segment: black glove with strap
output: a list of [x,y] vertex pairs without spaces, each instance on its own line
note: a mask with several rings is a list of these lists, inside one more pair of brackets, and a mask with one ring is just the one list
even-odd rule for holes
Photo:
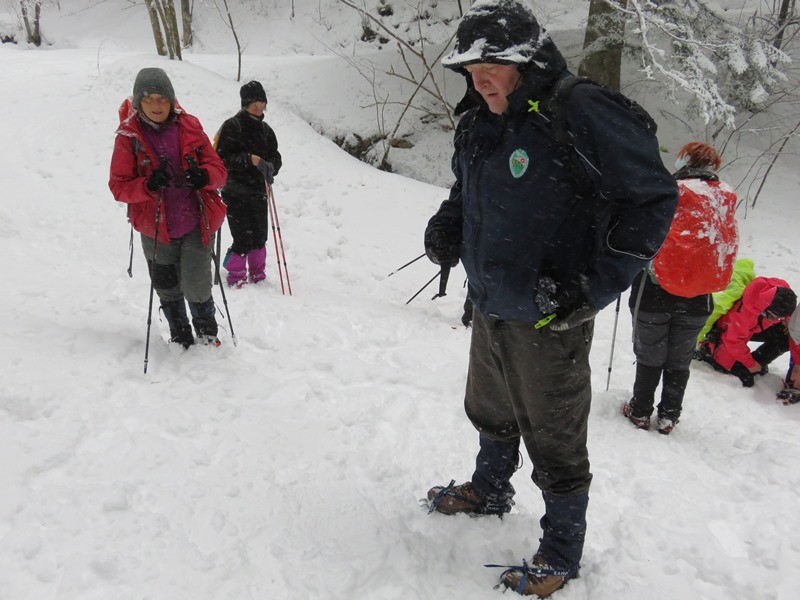
[[558,306],[555,310],[556,318],[549,324],[550,328],[556,331],[565,331],[579,326],[595,317],[599,311],[595,308],[590,306],[579,284],[568,284],[561,287],[554,298]]
[[460,257],[461,232],[449,232],[443,229],[433,229],[425,233],[424,245],[427,257],[435,264],[445,266],[453,267],[457,265]]
[[192,189],[197,190],[204,188],[209,182],[209,176],[207,170],[194,165],[187,170],[186,177],[189,184]]
[[146,183],[147,189],[153,192],[166,187],[172,178],[167,168],[163,167],[152,171]]

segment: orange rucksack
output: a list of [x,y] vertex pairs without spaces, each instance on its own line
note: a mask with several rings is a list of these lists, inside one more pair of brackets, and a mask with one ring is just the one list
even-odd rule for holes
[[719,291],[725,288],[730,281],[738,248],[738,233],[735,215],[736,199],[735,191],[728,185],[719,181],[692,178],[678,180],[679,202],[675,216],[663,245],[653,261],[653,272],[660,286],[671,294],[688,298]]

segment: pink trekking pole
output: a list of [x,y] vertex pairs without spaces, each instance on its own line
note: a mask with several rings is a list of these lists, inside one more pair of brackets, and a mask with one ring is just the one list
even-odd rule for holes
[[293,295],[286,260],[285,250],[282,239],[282,235],[278,217],[278,213],[271,185],[267,181],[266,183],[268,206],[272,223],[273,235],[276,251],[276,259],[278,263],[278,268],[281,280],[281,292],[285,294],[281,266],[281,261],[283,266],[283,271],[286,275],[286,284],[288,288],[289,295]]

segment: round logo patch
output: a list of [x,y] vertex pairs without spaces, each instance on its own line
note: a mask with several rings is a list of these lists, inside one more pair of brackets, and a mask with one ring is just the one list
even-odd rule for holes
[[529,158],[525,150],[520,148],[515,150],[510,156],[509,161],[510,172],[514,178],[519,178],[523,176],[529,165]]

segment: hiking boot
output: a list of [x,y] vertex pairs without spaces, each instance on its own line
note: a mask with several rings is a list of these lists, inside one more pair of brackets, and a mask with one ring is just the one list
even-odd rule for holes
[[567,581],[577,576],[577,570],[559,569],[553,568],[541,555],[536,554],[529,565],[524,559],[522,567],[510,567],[501,575],[500,583],[506,587],[522,595],[536,595],[544,599],[563,587]]
[[180,325],[170,331],[170,342],[180,344],[185,349],[187,349],[195,343],[195,339],[193,335],[191,326],[188,323],[184,325]]
[[200,345],[204,345],[217,347],[221,346],[221,341],[214,335],[208,335],[202,334],[197,336],[197,343]]
[[495,504],[488,502],[475,491],[471,482],[465,482],[455,487],[455,480],[451,480],[450,484],[446,486],[435,486],[428,491],[427,496],[429,503],[429,514],[434,511],[449,515],[453,515],[461,513],[484,515],[501,515],[510,511],[513,502],[509,500],[502,504]]
[[677,419],[674,420],[669,418],[663,417],[659,417],[657,423],[656,427],[658,432],[662,434],[667,435],[671,433],[678,421]]
[[629,401],[622,405],[622,414],[633,424],[638,428],[645,430],[649,430],[650,426],[650,417],[638,417],[634,416]]

